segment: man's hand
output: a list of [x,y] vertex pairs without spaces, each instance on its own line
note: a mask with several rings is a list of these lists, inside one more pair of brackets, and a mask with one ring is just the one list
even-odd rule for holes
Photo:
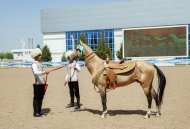
[[64,86],[66,86],[68,82],[69,81],[65,81]]
[[44,74],[49,74],[50,71],[44,71]]

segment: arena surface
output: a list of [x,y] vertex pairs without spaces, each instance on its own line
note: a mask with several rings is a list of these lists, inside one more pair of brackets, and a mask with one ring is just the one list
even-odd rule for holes
[[[101,104],[100,95],[94,91],[93,85],[91,82],[91,76],[85,67],[82,67],[82,70],[79,75],[79,80],[81,100],[82,106],[80,111],[74,112],[73,108],[67,110],[65,107],[69,102],[69,88],[64,86],[65,68],[53,72],[49,74],[48,81],[49,86],[44,99],[43,106],[43,112],[47,114],[41,118],[34,118],[33,115],[32,101],[33,97],[33,89],[32,85],[33,81],[33,76],[30,68],[8,68],[0,69],[0,129],[189,129],[190,127],[190,66],[179,66],[177,67],[160,67],[166,76],[167,81],[162,108],[162,115],[158,118],[152,115],[150,119],[143,119],[147,109],[147,101],[142,89],[137,82],[125,87],[119,88],[113,91],[107,93],[107,97],[108,115],[106,119],[101,118],[102,105]],[[153,101],[152,109],[153,113],[156,110],[154,101]]]

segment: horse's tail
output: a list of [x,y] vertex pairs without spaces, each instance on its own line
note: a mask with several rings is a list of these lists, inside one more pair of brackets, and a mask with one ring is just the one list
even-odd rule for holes
[[156,68],[157,72],[158,80],[159,85],[157,95],[158,93],[158,99],[159,105],[161,105],[163,101],[163,97],[166,84],[166,78],[162,71],[155,65],[152,65]]

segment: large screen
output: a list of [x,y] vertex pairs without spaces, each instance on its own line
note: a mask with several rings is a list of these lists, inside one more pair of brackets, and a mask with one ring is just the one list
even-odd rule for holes
[[173,26],[155,27],[143,28],[125,29],[123,30],[124,36],[124,56],[127,57],[155,57],[159,56],[178,57],[184,57],[188,56],[188,41],[187,37],[188,33],[188,27],[185,25],[181,25],[179,26]]

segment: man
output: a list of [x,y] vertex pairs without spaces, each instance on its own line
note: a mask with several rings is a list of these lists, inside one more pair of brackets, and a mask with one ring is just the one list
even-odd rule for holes
[[67,108],[74,107],[74,94],[75,96],[77,101],[77,105],[75,106],[75,110],[80,109],[80,95],[79,91],[78,76],[78,71],[79,73],[81,69],[80,68],[79,64],[73,59],[72,55],[73,51],[67,51],[65,54],[65,56],[68,61],[67,67],[67,71],[65,79],[65,84],[64,84],[65,86],[68,82],[70,94],[70,103],[65,107]]
[[49,73],[49,71],[43,71],[43,67],[41,63],[42,57],[42,51],[38,48],[34,49],[31,53],[31,57],[35,60],[34,61],[32,65],[32,69],[35,79],[33,86],[34,90],[33,105],[33,109],[34,111],[33,116],[35,117],[39,117],[43,115],[41,111],[43,98],[45,93],[45,77],[44,75]]

